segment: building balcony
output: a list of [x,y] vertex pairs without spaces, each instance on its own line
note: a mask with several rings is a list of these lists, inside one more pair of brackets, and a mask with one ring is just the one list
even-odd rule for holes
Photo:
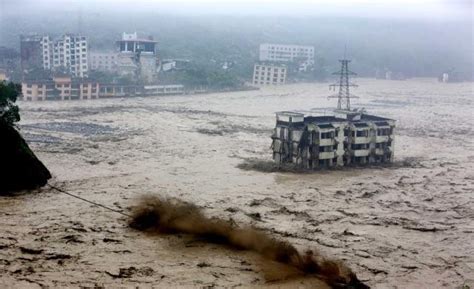
[[389,136],[387,135],[383,135],[385,136],[376,136],[376,143],[387,142],[389,141]]
[[353,155],[356,157],[366,157],[368,156],[370,151],[369,149],[364,149],[366,150],[355,150],[353,151]]
[[369,143],[371,142],[371,138],[369,137],[354,137],[353,139],[353,143],[356,144],[360,144]]
[[321,146],[331,146],[335,144],[335,140],[331,138],[327,139],[320,139],[319,144]]
[[331,159],[335,157],[335,152],[333,151],[329,152],[319,152],[319,159]]

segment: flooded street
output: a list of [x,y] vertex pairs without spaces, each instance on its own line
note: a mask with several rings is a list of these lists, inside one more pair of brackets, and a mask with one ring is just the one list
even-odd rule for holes
[[[290,242],[300,249],[316,248],[329,256],[344,260],[365,283],[376,288],[455,288],[464,284],[474,285],[474,117],[473,83],[444,84],[430,79],[399,81],[359,79],[353,107],[365,107],[368,113],[397,119],[394,165],[382,168],[342,169],[299,174],[259,170],[257,165],[271,160],[270,138],[275,122],[274,111],[293,110],[307,114],[330,114],[337,101],[326,97],[332,93],[325,84],[297,84],[252,91],[196,95],[55,102],[21,102],[21,131],[32,148],[54,176],[50,183],[87,199],[127,212],[139,195],[150,194],[179,198],[197,204],[209,215],[254,225]],[[251,253],[196,241],[185,235],[149,236],[127,227],[127,218],[46,188],[36,193],[0,198],[0,275],[2,288],[69,287],[186,287],[197,288],[280,286],[294,289],[295,283],[266,283],[260,270],[258,257]],[[256,170],[244,170],[238,166],[252,161]]]

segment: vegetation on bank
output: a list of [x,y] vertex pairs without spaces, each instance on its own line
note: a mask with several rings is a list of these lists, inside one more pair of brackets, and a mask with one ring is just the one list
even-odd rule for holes
[[16,84],[12,82],[7,83],[5,82],[0,82],[0,123],[7,125],[12,126],[20,120],[19,108],[15,103],[21,91],[21,84]]
[[15,125],[20,119],[19,108],[15,103],[21,91],[19,84],[12,83],[0,82],[0,158],[2,161],[0,167],[0,195],[3,194],[28,189],[33,189],[45,185],[52,176],[49,171],[31,150],[26,142],[15,127]]
[[195,89],[204,88],[213,90],[232,89],[237,89],[244,86],[244,81],[234,70],[230,69],[225,70],[220,67],[207,66],[191,63],[185,69],[163,72],[159,75],[158,82],[164,84],[182,84],[189,89]]

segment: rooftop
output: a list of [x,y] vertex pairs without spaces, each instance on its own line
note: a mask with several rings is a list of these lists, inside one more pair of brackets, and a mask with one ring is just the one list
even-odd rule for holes
[[362,114],[361,117],[361,121],[382,121],[393,120],[389,118],[386,118],[378,116],[366,114]]
[[140,38],[136,32],[132,33],[123,33],[122,35],[122,39],[117,42],[124,42],[133,41],[141,42],[158,43],[152,39],[154,38],[150,36],[149,36],[146,38]]
[[340,118],[333,116],[308,116],[304,118],[304,122],[307,123],[312,123],[319,124],[335,122],[345,122],[348,120],[341,118]]

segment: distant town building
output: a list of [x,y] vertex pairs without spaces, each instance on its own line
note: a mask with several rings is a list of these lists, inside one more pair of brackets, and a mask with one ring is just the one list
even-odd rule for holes
[[0,81],[5,81],[9,80],[7,76],[7,74],[5,70],[1,69],[0,70]]
[[284,62],[297,62],[300,66],[300,70],[305,71],[310,67],[314,65],[314,60],[315,50],[313,46],[289,45],[263,43],[265,44],[260,44],[259,53],[259,61]]
[[85,78],[72,78],[69,76],[57,76],[50,79],[40,80],[24,80],[22,83],[22,99],[28,101],[63,100],[80,100],[117,97],[124,97],[156,95],[172,95],[185,93],[183,85],[127,85],[112,83],[101,84],[93,80]]
[[11,75],[14,71],[18,71],[18,69],[20,66],[20,54],[14,49],[0,46],[0,71],[2,71],[7,75]]
[[139,38],[136,32],[131,34],[125,33],[122,34],[122,39],[117,42],[119,47],[119,53],[117,59],[117,65],[119,73],[123,75],[128,75],[133,77],[138,81],[145,83],[151,83],[156,77],[158,69],[158,62],[156,50],[156,46],[157,42],[151,37],[145,38]]
[[31,35],[27,36],[23,34],[20,38],[20,63],[22,72],[26,72],[35,69],[42,68],[44,67],[43,62],[43,54],[42,41],[42,37],[38,35]]
[[445,72],[445,73],[442,74],[441,81],[445,83],[449,82],[449,74]]
[[30,101],[53,100],[63,100],[86,99],[94,99],[99,98],[99,83],[86,79],[74,79],[69,76],[61,76],[46,80],[40,80],[22,81],[22,91],[23,99]]
[[117,71],[117,63],[118,53],[116,52],[108,52],[90,51],[89,54],[89,69],[92,71],[96,71],[113,72]]
[[184,85],[181,85],[178,84],[174,85],[145,85],[144,88],[144,93],[147,95],[160,95],[167,94],[165,95],[178,94],[184,94]]
[[20,46],[21,64],[23,72],[36,68],[42,68],[46,70],[67,72],[76,77],[83,77],[87,76],[88,68],[88,46],[86,37],[70,34],[66,34],[54,40],[48,35],[40,36],[36,35],[26,36],[21,36],[20,41]]
[[287,68],[285,65],[269,64],[260,63],[254,65],[253,82],[252,80],[253,85],[259,86],[270,85],[278,85],[285,84],[286,80],[287,72]]
[[161,68],[160,70],[164,72],[176,70],[180,70],[184,69],[189,65],[190,61],[191,60],[185,59],[165,59],[161,60]]
[[[43,37],[43,56],[45,59],[45,63],[47,63],[46,55],[49,49],[49,60],[50,58],[49,66],[54,70],[61,68],[65,69],[74,76],[79,77],[83,77],[87,76],[88,68],[88,45],[86,37],[76,35],[66,34],[53,41],[48,37]],[[46,65],[44,69],[47,69]],[[46,46],[48,43],[49,47]]]

